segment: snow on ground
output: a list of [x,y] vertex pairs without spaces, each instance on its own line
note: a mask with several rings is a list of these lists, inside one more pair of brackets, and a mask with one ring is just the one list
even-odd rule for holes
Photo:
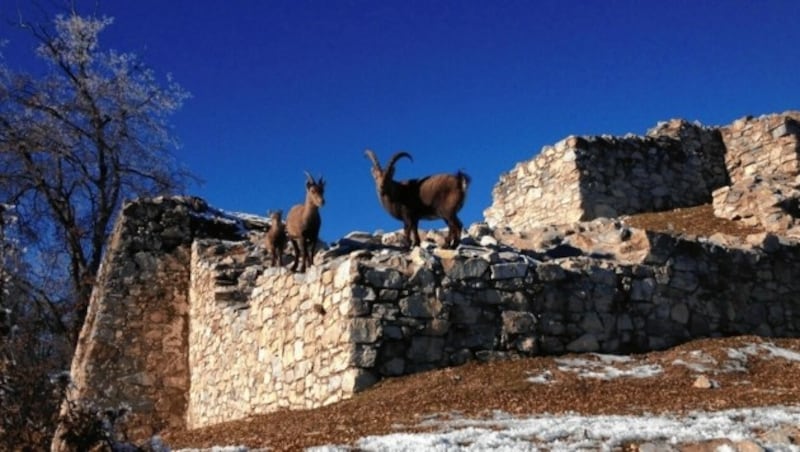
[[[695,412],[683,417],[661,416],[586,416],[577,415],[516,417],[497,411],[491,419],[480,420],[450,417],[446,420],[427,420],[419,426],[431,430],[427,433],[397,433],[362,438],[352,445],[324,445],[308,449],[309,452],[343,452],[355,450],[380,452],[457,451],[572,451],[579,450],[606,451],[617,450],[628,443],[636,443],[643,451],[649,443],[651,450],[665,451],[676,450],[679,444],[722,438],[735,442],[749,441],[752,450],[759,450],[752,445],[774,452],[800,452],[800,446],[792,444],[786,432],[800,425],[800,407],[785,407],[776,406],[751,409],[740,409],[715,412]],[[249,450],[243,447],[219,447],[207,450],[213,452],[244,452]],[[717,451],[737,450],[720,446]],[[192,452],[197,450],[186,449],[182,452]]]
[[[684,417],[660,416],[586,416],[576,415],[556,416],[544,415],[520,418],[497,412],[492,419],[480,420],[462,418],[428,421],[420,426],[435,429],[428,433],[399,433],[361,438],[354,446],[357,450],[372,451],[496,451],[573,450],[611,450],[632,442],[638,444],[651,443],[660,450],[670,450],[664,447],[718,438],[724,438],[735,442],[749,440],[765,449],[775,451],[800,451],[800,446],[791,444],[788,438],[780,433],[782,428],[791,428],[800,425],[800,407],[767,407],[754,409],[741,409],[716,412],[696,412]],[[315,452],[335,452],[351,450],[348,446],[327,445],[309,449]],[[766,430],[770,435],[762,435]]]
[[640,365],[626,366],[633,362],[631,358],[626,356],[610,355],[592,353],[587,355],[595,359],[573,358],[559,358],[555,359],[559,370],[576,373],[580,378],[590,378],[606,380],[623,377],[644,378],[655,376],[663,372],[663,369],[658,365]]
[[[800,445],[792,443],[790,435],[795,434],[800,423],[800,406],[772,406],[712,412],[693,412],[685,416],[669,416],[665,415],[637,416],[608,415],[596,416],[543,414],[524,417],[517,417],[498,411],[490,419],[471,419],[453,415],[444,415],[426,420],[416,427],[426,433],[401,432],[362,438],[352,445],[322,445],[308,450],[312,452],[376,451],[437,451],[572,451],[576,450],[611,451],[630,443],[651,445],[650,450],[666,451],[677,450],[678,444],[726,438],[734,443],[748,441],[749,450],[759,450],[800,452]],[[646,378],[656,376],[664,370],[659,365],[640,365],[630,357],[591,353],[584,357],[556,359],[558,370],[572,372],[583,378]],[[773,358],[800,361],[800,353],[767,343],[748,345],[727,351],[729,360],[720,364],[713,357],[698,351],[687,353],[687,360],[675,360],[672,364],[686,366],[698,372],[706,372],[715,368],[732,371],[744,366],[749,356],[767,354]],[[555,381],[551,372],[545,371],[525,379],[532,383],[549,384]],[[212,452],[246,452],[248,448],[231,446],[206,449]],[[719,451],[736,450],[736,443],[709,449]],[[181,452],[197,452],[197,449],[185,449]]]
[[672,364],[677,365],[682,365],[696,372],[702,373],[711,371],[717,366],[717,362],[714,358],[699,350],[689,352],[688,361],[680,359],[675,360]]
[[[759,351],[765,351],[773,357],[777,357],[792,361],[800,362],[800,353],[782,348],[778,347],[771,343],[764,343],[760,344],[751,344],[741,349],[746,355],[755,355],[759,353]],[[735,348],[730,350],[736,350]]]

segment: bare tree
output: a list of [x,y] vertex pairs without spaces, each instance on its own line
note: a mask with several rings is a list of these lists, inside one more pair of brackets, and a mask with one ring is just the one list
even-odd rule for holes
[[33,290],[26,279],[26,264],[20,260],[23,251],[17,232],[18,221],[14,206],[0,204],[0,407],[0,450],[20,450],[23,445],[35,449],[47,447],[55,430],[61,396],[51,381],[54,369],[64,369],[69,363],[71,346],[62,335],[52,333],[66,330],[38,290]]
[[178,192],[191,180],[191,174],[176,165],[172,152],[176,147],[167,119],[181,107],[188,94],[168,76],[162,83],[134,54],[101,49],[99,35],[114,21],[107,17],[83,16],[73,13],[57,16],[51,25],[20,23],[38,43],[37,55],[46,63],[46,73],[35,75],[11,70],[4,61],[0,61],[0,201],[15,206],[30,262],[29,286],[43,302],[61,321],[61,326],[74,342],[84,320],[92,288],[114,217],[125,199]]

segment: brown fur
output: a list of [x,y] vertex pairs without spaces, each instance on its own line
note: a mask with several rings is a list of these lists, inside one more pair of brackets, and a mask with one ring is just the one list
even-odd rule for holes
[[266,236],[266,246],[271,258],[271,266],[282,265],[282,260],[283,252],[287,243],[286,228],[281,219],[282,211],[278,210],[270,214],[271,224]]
[[293,206],[288,213],[286,221],[286,230],[288,238],[292,244],[295,256],[295,260],[291,269],[296,272],[298,264],[302,261],[301,272],[305,271],[308,266],[312,265],[321,225],[321,218],[318,209],[324,205],[324,195],[325,183],[321,176],[317,182],[306,171],[306,196],[304,204],[298,204]]
[[460,171],[455,174],[438,174],[416,179],[398,181],[394,180],[394,166],[401,157],[413,158],[406,152],[398,152],[391,157],[385,169],[381,168],[379,161],[373,151],[365,150],[366,154],[373,164],[371,172],[380,202],[390,215],[403,222],[405,237],[411,247],[420,245],[418,225],[420,219],[431,219],[442,218],[449,227],[445,247],[454,248],[459,244],[463,225],[457,215],[464,203],[470,179],[468,175]]

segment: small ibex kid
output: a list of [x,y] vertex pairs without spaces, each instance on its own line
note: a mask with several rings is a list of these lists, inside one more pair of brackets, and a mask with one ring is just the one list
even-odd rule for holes
[[287,243],[287,238],[285,226],[282,221],[282,213],[281,209],[276,211],[272,211],[269,215],[271,220],[269,229],[266,236],[266,247],[271,257],[271,265],[273,267],[282,265],[282,258],[284,249]]

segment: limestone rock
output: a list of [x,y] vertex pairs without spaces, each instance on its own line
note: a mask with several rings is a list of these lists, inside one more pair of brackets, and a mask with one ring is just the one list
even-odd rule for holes
[[703,389],[714,389],[719,387],[719,383],[714,380],[710,379],[704,375],[699,375],[695,380],[692,385],[694,388]]

